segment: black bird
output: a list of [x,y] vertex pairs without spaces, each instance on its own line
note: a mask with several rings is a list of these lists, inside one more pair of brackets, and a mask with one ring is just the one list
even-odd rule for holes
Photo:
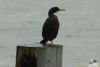
[[44,45],[47,43],[45,42],[51,41],[51,45],[54,38],[55,39],[58,33],[59,27],[59,22],[58,18],[54,13],[58,12],[59,11],[64,11],[64,9],[60,9],[57,7],[53,7],[49,10],[48,15],[48,17],[45,22],[42,29],[42,35],[43,39],[40,43]]

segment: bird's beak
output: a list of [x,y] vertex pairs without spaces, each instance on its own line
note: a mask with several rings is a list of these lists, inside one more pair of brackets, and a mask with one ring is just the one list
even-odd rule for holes
[[65,11],[65,9],[61,9],[58,11]]

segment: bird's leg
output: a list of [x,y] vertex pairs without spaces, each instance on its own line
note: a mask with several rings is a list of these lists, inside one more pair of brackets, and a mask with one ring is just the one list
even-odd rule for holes
[[51,46],[53,43],[53,41],[51,41]]

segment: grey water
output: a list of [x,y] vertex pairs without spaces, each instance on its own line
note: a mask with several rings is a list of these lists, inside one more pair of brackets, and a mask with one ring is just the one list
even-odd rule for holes
[[88,61],[92,58],[94,58],[98,60],[99,63],[100,61],[100,6],[100,1],[98,0],[0,0],[0,67],[14,67],[15,65],[16,47],[18,45],[30,44],[39,43],[42,38],[41,34],[42,28],[42,26],[45,20],[48,16],[48,14],[47,14],[49,9],[54,6],[59,6],[57,7],[66,9],[66,11],[57,13],[55,14],[58,16],[60,23],[60,28],[59,33],[57,37],[54,41],[54,44],[58,44],[63,45],[64,48],[63,53],[63,67],[87,67]]

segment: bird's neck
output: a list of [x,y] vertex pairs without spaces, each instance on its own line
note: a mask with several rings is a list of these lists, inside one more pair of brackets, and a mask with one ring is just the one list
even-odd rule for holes
[[48,16],[50,16],[54,15],[54,13],[48,13]]
[[51,10],[48,12],[48,16],[54,15],[54,11]]

